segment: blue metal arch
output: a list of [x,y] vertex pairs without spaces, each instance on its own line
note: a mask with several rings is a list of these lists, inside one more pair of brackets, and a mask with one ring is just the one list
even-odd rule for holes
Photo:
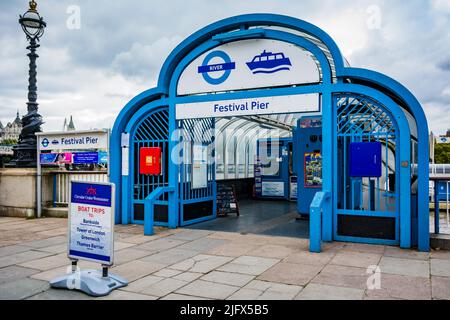
[[[418,194],[419,198],[428,198],[428,128],[425,115],[420,104],[410,91],[394,80],[382,74],[368,70],[355,68],[348,68],[344,66],[344,59],[338,47],[331,37],[319,28],[307,22],[288,16],[269,14],[248,14],[225,19],[212,24],[198,31],[186,39],[172,51],[166,60],[161,70],[156,88],[145,91],[131,100],[123,109],[117,118],[112,131],[111,138],[111,181],[117,184],[116,192],[119,193],[122,187],[120,183],[121,161],[121,134],[133,114],[147,103],[160,99],[169,93],[170,84],[173,78],[173,74],[180,62],[192,51],[218,34],[256,26],[276,26],[303,32],[313,36],[320,40],[329,50],[334,61],[336,73],[340,83],[346,78],[363,80],[380,86],[389,93],[393,94],[405,104],[415,119],[418,128],[419,152],[419,187]],[[419,201],[419,249],[423,251],[429,251],[428,214],[427,201]],[[335,91],[334,84],[324,84],[316,87],[317,92],[323,93],[323,105],[331,105],[331,93]],[[324,122],[332,123],[331,112],[324,110],[323,118]],[[332,145],[324,142],[324,151],[332,152]],[[331,128],[324,129],[324,138],[333,133]],[[121,223],[120,212],[116,212],[116,222]],[[331,159],[324,159],[324,167],[331,164]],[[323,233],[324,240],[331,240],[330,234]],[[170,118],[174,119],[174,110],[170,107]],[[366,91],[360,93],[365,94],[371,90],[368,86]],[[120,207],[120,195],[116,199]],[[302,38],[298,34],[292,37]],[[170,128],[175,130],[175,124]]]
[[337,45],[331,37],[321,29],[314,25],[302,20],[288,16],[273,14],[263,14],[248,14],[231,17],[218,21],[203,28],[191,35],[182,42],[173,50],[164,63],[159,76],[158,83],[159,88],[167,89],[172,77],[172,74],[179,61],[183,59],[186,55],[204,42],[210,39],[215,35],[235,30],[240,29],[244,26],[248,27],[255,26],[272,26],[283,27],[297,31],[304,32],[317,38],[324,43],[329,50],[335,63],[336,72],[340,71],[344,69],[344,59]]

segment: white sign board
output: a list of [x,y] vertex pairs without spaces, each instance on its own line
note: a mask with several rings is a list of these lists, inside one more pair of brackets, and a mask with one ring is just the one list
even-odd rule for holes
[[183,119],[204,118],[229,117],[232,116],[247,116],[267,114],[299,113],[304,112],[316,112],[320,111],[320,98],[319,94],[304,94],[302,95],[294,95],[251,98],[241,99],[203,102],[179,104],[176,105],[176,119],[179,120]]
[[75,150],[98,149],[108,149],[108,131],[98,131],[86,132],[82,131],[78,132],[74,131],[75,132],[53,133],[46,133],[38,134],[39,140],[39,147],[41,151],[54,150]]
[[71,197],[69,205],[69,226],[68,249],[68,257],[71,259],[81,259],[100,263],[109,266],[113,264],[114,242],[114,184],[108,183],[96,183],[71,181]]
[[437,137],[436,140],[437,144],[441,144],[450,143],[450,137]]
[[192,189],[199,189],[206,188],[208,183],[207,176],[207,146],[199,144],[193,144],[193,153],[192,176]]
[[271,197],[284,197],[284,182],[271,182],[265,181],[263,182],[262,183],[262,196]]
[[237,41],[221,45],[199,56],[188,65],[180,76],[177,89],[177,94],[182,95],[257,88],[263,88],[320,82],[320,73],[311,53],[295,45],[277,40],[259,39]]

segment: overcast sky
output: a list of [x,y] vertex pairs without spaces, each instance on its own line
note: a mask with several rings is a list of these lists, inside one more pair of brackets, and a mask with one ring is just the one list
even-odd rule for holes
[[[450,126],[450,0],[365,0],[277,1],[260,0],[254,1],[160,0],[38,0],[38,9],[48,24],[39,49],[38,74],[38,94],[39,110],[45,121],[44,130],[62,130],[64,118],[73,115],[77,129],[85,129],[111,127],[118,112],[131,98],[146,89],[154,87],[161,66],[170,51],[183,39],[204,26],[218,20],[238,14],[259,12],[287,14],[310,22],[330,33],[352,66],[372,69],[386,74],[400,81],[415,94],[425,109],[431,130],[442,135]],[[4,124],[13,119],[17,110],[23,115],[26,111],[28,60],[26,53],[26,39],[18,23],[18,16],[27,10],[28,0],[0,0],[0,120]],[[78,29],[76,12],[80,10],[80,24]]]

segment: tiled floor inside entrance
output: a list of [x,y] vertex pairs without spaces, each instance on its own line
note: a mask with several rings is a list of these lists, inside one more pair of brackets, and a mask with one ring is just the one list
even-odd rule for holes
[[[103,298],[92,298],[75,291],[49,289],[48,281],[65,273],[69,264],[66,254],[66,230],[67,220],[47,218],[35,220],[12,218],[0,218],[0,299],[211,299],[440,299],[450,299],[450,251],[434,251],[430,253],[421,253],[414,250],[403,250],[393,247],[338,243],[323,244],[323,253],[317,254],[308,253],[308,239],[259,234],[195,229],[158,229],[156,235],[149,237],[143,236],[143,226],[116,226],[115,265],[110,271],[127,279],[130,284]],[[80,262],[81,268],[99,268],[96,264]]]

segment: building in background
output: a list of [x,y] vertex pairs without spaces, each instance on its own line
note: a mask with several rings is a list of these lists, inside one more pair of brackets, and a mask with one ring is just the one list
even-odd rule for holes
[[17,142],[22,129],[22,122],[19,115],[19,112],[17,112],[16,117],[13,122],[9,122],[6,126],[3,126],[0,122],[0,143],[7,143],[5,142],[13,143]]
[[70,117],[69,123],[67,123],[67,119],[65,117],[63,127],[63,132],[71,131],[75,131],[76,130],[75,127],[73,120],[72,114]]
[[436,138],[436,142],[439,144],[448,143],[450,143],[450,129],[448,129],[446,133],[446,135],[443,135]]

